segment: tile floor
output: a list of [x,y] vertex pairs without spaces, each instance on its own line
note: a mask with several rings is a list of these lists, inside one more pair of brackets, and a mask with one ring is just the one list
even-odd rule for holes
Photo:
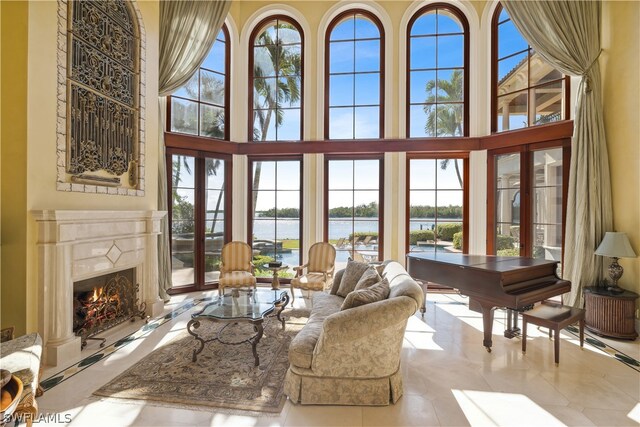
[[[145,331],[139,331],[141,323],[122,325],[109,332],[107,345],[121,342],[99,357],[87,358],[100,350],[97,342],[91,342],[83,352],[84,362],[60,375],[60,370],[45,369],[43,379],[64,378],[60,383],[49,382],[51,387],[38,401],[41,413],[47,415],[50,424],[69,424],[73,426],[319,426],[460,426],[468,425],[599,426],[640,426],[640,367],[627,365],[611,355],[617,351],[640,361],[640,343],[600,339],[589,341],[582,350],[575,334],[563,330],[559,367],[553,363],[553,348],[546,331],[530,327],[527,354],[522,354],[520,338],[510,340],[501,336],[505,321],[503,312],[496,311],[492,354],[482,348],[481,316],[467,309],[464,298],[450,294],[429,294],[427,312],[423,319],[418,314],[409,320],[403,347],[404,396],[396,405],[385,407],[330,407],[294,405],[287,401],[280,415],[256,417],[215,411],[210,408],[188,409],[163,406],[155,402],[133,401],[116,401],[93,396],[92,392],[169,340],[186,327],[189,316],[198,306],[189,308],[188,302],[212,296],[213,292],[175,296],[166,307],[167,319],[154,321]],[[296,306],[309,304],[308,300],[296,297]],[[133,338],[122,345],[122,338],[137,331]],[[604,349],[597,347],[598,340],[610,346]]]

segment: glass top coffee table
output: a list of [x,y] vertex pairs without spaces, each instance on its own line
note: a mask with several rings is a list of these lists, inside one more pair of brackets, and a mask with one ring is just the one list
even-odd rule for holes
[[[285,329],[285,320],[281,317],[281,313],[290,300],[287,290],[259,289],[235,290],[232,293],[217,297],[203,308],[200,312],[192,314],[192,318],[187,325],[187,331],[200,343],[199,347],[194,350],[192,359],[195,363],[198,353],[203,352],[204,346],[207,342],[217,341],[223,344],[236,345],[247,343],[251,344],[256,366],[259,366],[259,357],[257,353],[257,345],[263,334],[263,320],[269,315],[275,312],[277,318],[282,324],[282,328]],[[222,333],[227,327],[240,322],[252,323],[255,334],[244,340],[231,342],[222,338]],[[217,331],[216,336],[204,340],[196,331],[199,327],[202,320],[209,320],[215,322],[223,322],[227,324]]]

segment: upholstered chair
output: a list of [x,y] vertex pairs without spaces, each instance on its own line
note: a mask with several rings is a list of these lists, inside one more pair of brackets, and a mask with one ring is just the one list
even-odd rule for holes
[[[304,290],[323,291],[331,285],[335,265],[336,251],[334,246],[325,242],[318,242],[311,246],[309,253],[308,263],[294,268],[296,271],[296,277],[291,280],[291,292],[292,304],[295,299],[294,294],[294,288]],[[306,268],[306,274],[302,274]]]
[[220,266],[219,291],[219,295],[224,295],[224,288],[233,288],[256,287],[256,278],[253,273],[252,253],[252,249],[247,243],[239,241],[233,241],[224,245],[222,249],[222,260]]

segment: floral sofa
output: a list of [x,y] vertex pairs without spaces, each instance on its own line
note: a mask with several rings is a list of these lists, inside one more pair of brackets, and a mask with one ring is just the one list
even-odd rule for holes
[[316,292],[313,296],[313,306],[308,322],[298,335],[292,340],[289,351],[290,366],[285,378],[285,392],[293,403],[339,405],[386,405],[397,402],[403,392],[400,364],[402,343],[408,319],[421,306],[424,296],[422,289],[407,273],[400,263],[386,260],[378,270],[389,283],[389,295],[387,299],[347,309],[340,310],[345,298],[336,295],[345,270],[336,272],[330,293]]

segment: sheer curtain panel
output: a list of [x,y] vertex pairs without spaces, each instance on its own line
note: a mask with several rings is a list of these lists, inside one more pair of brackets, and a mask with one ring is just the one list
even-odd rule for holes
[[534,49],[548,62],[563,73],[581,77],[575,112],[566,218],[566,228],[564,250],[563,276],[572,282],[570,304],[580,308],[583,304],[583,287],[595,285],[602,276],[602,257],[596,257],[594,253],[606,231],[612,230],[611,184],[603,117],[600,68],[598,61],[601,49],[600,35],[601,19],[601,1],[525,1],[503,0],[502,4],[509,14],[515,26]]

